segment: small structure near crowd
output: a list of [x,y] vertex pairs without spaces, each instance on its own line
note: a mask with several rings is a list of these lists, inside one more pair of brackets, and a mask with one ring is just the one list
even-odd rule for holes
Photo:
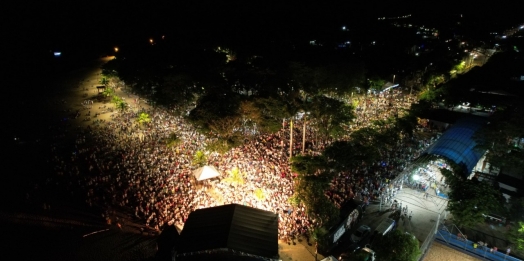
[[104,92],[106,88],[106,86],[102,85],[98,86],[96,86],[97,90],[97,93],[100,94]]
[[199,181],[200,181],[216,177],[220,176],[220,173],[214,168],[216,167],[206,165],[193,171],[193,174],[196,180]]
[[278,260],[278,215],[275,213],[237,204],[230,204],[221,206],[196,210],[190,214],[181,233],[178,246],[174,255],[174,260]]

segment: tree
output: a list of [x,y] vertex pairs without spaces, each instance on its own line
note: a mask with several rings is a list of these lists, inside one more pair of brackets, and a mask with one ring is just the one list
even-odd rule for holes
[[120,110],[121,112],[125,111],[128,107],[128,105],[125,101],[121,100],[120,101],[119,100],[117,104],[116,102],[116,108]]
[[123,102],[123,99],[115,95],[113,95],[112,98],[112,102],[116,107],[119,103]]
[[297,109],[292,103],[288,101],[282,96],[275,96],[277,97],[260,98],[255,101],[256,106],[258,107],[261,113],[261,120],[259,126],[261,131],[269,133],[273,133],[276,132],[282,128],[282,123],[283,119],[288,119],[292,116],[296,114]]
[[519,169],[524,169],[524,145],[522,142],[524,139],[524,117],[523,113],[508,111],[506,112],[501,112],[500,120],[491,122],[485,126],[474,135],[474,138],[477,143],[476,149],[483,151],[487,151],[486,156],[486,160],[492,165],[500,168]]
[[288,198],[288,203],[292,205],[293,206],[299,206],[301,203],[300,197],[298,197],[295,193],[294,195]]
[[182,141],[176,134],[177,133],[171,133],[167,139],[166,142],[166,146],[169,147],[174,148],[179,145]]
[[524,196],[523,198],[521,194],[520,196],[512,196],[510,199],[510,206],[508,216],[512,220],[524,220]]
[[208,124],[209,129],[217,135],[218,139],[222,141],[226,145],[230,145],[232,146],[240,144],[240,139],[243,137],[241,133],[237,131],[241,126],[241,119],[237,114],[232,116],[227,116],[222,118],[218,118],[210,121]]
[[146,124],[144,123],[149,123],[151,120],[150,116],[148,116],[150,115],[144,112],[142,112],[142,114],[141,112],[137,118],[137,122],[141,125]]
[[218,88],[200,97],[197,102],[197,106],[189,113],[188,119],[204,134],[208,135],[212,127],[223,135],[232,135],[233,128],[241,127],[238,125],[228,127],[222,126],[224,123],[233,120],[239,120],[238,110],[240,105],[241,98],[239,94],[234,93],[228,90]]
[[193,160],[192,162],[193,166],[200,167],[202,167],[206,165],[207,163],[207,157],[204,152],[200,151],[196,151],[195,155],[193,156]]
[[482,182],[475,179],[470,180],[458,180],[451,183],[451,191],[449,194],[448,210],[453,215],[453,219],[459,226],[470,227],[484,222],[485,219],[483,214],[498,212],[501,210],[501,193],[493,187],[493,185],[486,182]]
[[206,148],[207,150],[212,152],[216,152],[220,154],[223,154],[227,152],[231,149],[232,146],[226,142],[226,144],[223,140],[216,138],[215,139],[210,141],[211,142],[206,143]]
[[168,75],[164,77],[160,85],[159,97],[159,101],[167,105],[176,105],[176,107],[180,109],[179,113],[182,112],[201,95],[203,94],[205,89],[192,79],[190,75],[185,73],[174,73]]
[[353,108],[341,101],[321,95],[313,97],[310,102],[306,102],[304,108],[309,112],[308,117],[312,119],[312,124],[317,130],[321,137],[325,138],[330,137],[336,137],[340,136],[346,132],[346,128],[354,117]]
[[418,240],[414,236],[410,234],[404,233],[399,230],[395,230],[375,240],[379,241],[375,244],[374,242],[374,249],[372,249],[376,252],[378,260],[389,261],[417,261],[418,255],[420,255],[419,244]]
[[243,185],[244,183],[244,175],[238,167],[235,167],[227,171],[228,175],[228,177],[222,180],[225,182],[235,187],[236,187],[239,185]]
[[108,79],[106,77],[102,77],[99,82],[101,84],[105,86],[109,83]]
[[328,165],[324,157],[320,156],[296,156],[291,159],[291,167],[293,172],[297,172],[298,176],[294,179],[295,185],[295,195],[304,205],[309,216],[318,219],[320,222],[321,226],[328,228],[335,224],[339,221],[340,211],[329,198],[325,194],[329,187],[329,183],[335,174],[329,170]]
[[368,84],[369,90],[376,91],[374,92],[379,92],[383,90],[386,83],[386,81],[377,77],[373,77],[372,79],[368,79]]
[[102,93],[104,96],[109,97],[113,96],[115,92],[113,88],[107,87],[106,87]]
[[520,221],[519,221],[513,226],[512,226],[511,230],[508,235],[511,242],[515,245],[516,249],[516,250],[520,251],[524,250],[524,222]]
[[239,113],[241,116],[242,133],[245,135],[251,133],[251,130],[256,130],[256,125],[261,125],[262,121],[262,115],[260,111],[257,107],[254,101],[246,100],[240,102]]
[[265,200],[267,195],[266,194],[265,190],[261,188],[258,188],[253,191],[253,193],[254,197],[259,201],[261,202]]

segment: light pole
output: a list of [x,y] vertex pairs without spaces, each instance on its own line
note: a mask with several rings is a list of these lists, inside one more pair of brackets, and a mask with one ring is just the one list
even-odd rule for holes
[[395,75],[393,75],[393,79],[392,83],[394,84],[395,79]]
[[293,118],[291,118],[290,123],[290,142],[289,155],[290,153],[289,157],[290,159],[293,155]]

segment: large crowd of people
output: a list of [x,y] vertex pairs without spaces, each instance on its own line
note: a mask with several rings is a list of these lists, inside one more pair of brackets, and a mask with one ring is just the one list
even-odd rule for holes
[[[54,157],[56,173],[68,173],[82,190],[88,205],[97,205],[107,209],[115,207],[128,211],[140,222],[155,230],[159,230],[166,224],[182,227],[191,212],[197,209],[233,203],[241,204],[279,213],[279,237],[288,239],[308,231],[319,221],[309,218],[304,208],[291,206],[288,199],[292,196],[295,174],[291,171],[289,161],[289,129],[284,126],[278,133],[252,136],[241,145],[223,154],[207,152],[207,164],[215,167],[221,175],[217,178],[197,183],[192,173],[197,167],[192,163],[196,151],[206,151],[206,145],[212,141],[194,129],[192,125],[166,108],[134,108],[136,109],[112,114],[111,120],[98,122],[77,133],[74,148],[66,158]],[[337,174],[326,194],[339,206],[349,199],[355,198],[368,202],[377,198],[380,192],[387,188],[388,184],[406,165],[429,145],[428,139],[408,138],[386,153],[380,162],[369,164]],[[356,110],[356,118],[352,130],[367,126],[375,119],[386,119],[409,107],[410,103],[399,90],[386,95],[372,95],[362,99]],[[302,128],[296,123],[293,154],[299,154],[302,147]],[[309,143],[307,153],[318,154],[328,145],[329,141]],[[227,182],[227,173],[234,169],[243,175],[243,182]],[[151,122],[141,125],[135,119],[140,111],[150,114]],[[174,132],[182,142],[172,147],[166,145],[166,139]],[[307,127],[306,139],[314,137],[314,129]],[[262,189],[263,197],[254,191]]]

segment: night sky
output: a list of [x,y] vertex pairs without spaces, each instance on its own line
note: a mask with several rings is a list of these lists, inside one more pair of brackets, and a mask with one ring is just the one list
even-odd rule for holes
[[[285,44],[306,43],[318,37],[330,37],[339,33],[342,25],[365,35],[374,33],[372,28],[378,17],[411,14],[424,24],[438,28],[438,24],[454,23],[463,13],[465,24],[482,31],[501,30],[522,22],[517,1],[499,1],[495,4],[485,5],[477,1],[429,1],[372,0],[368,1],[222,1],[82,1],[33,1],[2,2],[2,9],[7,15],[1,16],[3,39],[2,58],[4,72],[7,77],[3,80],[5,97],[27,97],[26,101],[8,98],[3,106],[18,111],[29,110],[30,98],[37,99],[43,95],[48,94],[54,80],[60,78],[60,70],[73,68],[102,55],[111,54],[115,45],[123,49],[138,43],[142,45],[152,38],[158,39],[163,35],[173,43],[189,46],[214,46],[225,45],[234,49],[256,47],[260,50]],[[19,127],[19,115],[8,115],[9,127]],[[53,51],[62,51],[63,57],[57,60],[52,56]]]
[[98,50],[134,39],[164,34],[180,38],[181,41],[190,40],[194,37],[234,37],[241,38],[260,31],[277,36],[291,32],[305,33],[312,32],[317,28],[328,28],[345,24],[364,27],[369,19],[374,20],[379,16],[398,15],[414,13],[424,16],[439,17],[445,21],[449,15],[465,14],[469,18],[481,21],[486,25],[504,23],[514,23],[519,9],[517,1],[500,1],[488,5],[475,1],[399,1],[294,1],[206,1],[195,1],[17,1],[17,3],[3,3],[10,15],[2,18],[4,29],[9,40],[22,50],[39,52],[43,49],[54,48],[66,48],[74,50]]

